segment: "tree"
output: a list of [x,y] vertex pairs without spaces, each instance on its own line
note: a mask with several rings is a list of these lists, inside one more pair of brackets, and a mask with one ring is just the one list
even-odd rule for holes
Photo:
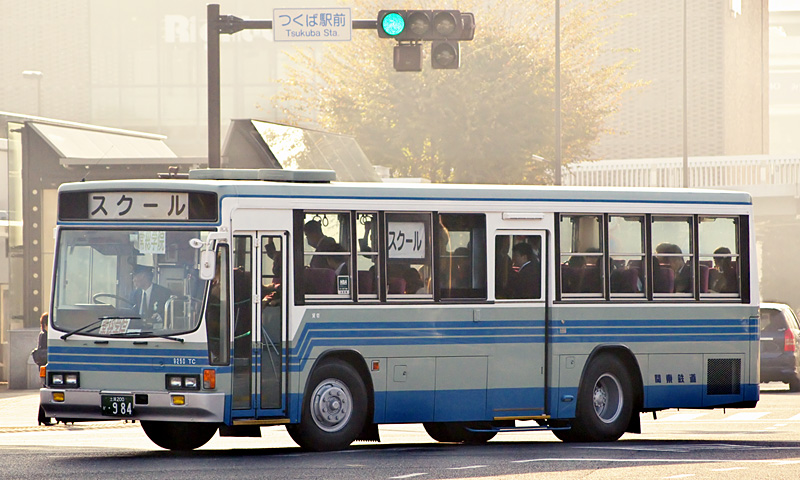
[[[319,58],[306,48],[289,55],[292,61],[272,106],[284,116],[280,121],[354,136],[373,163],[388,166],[400,175],[424,177],[436,182],[541,184],[552,182],[554,150],[554,37],[553,0],[512,0],[501,2],[466,0],[453,5],[436,4],[434,8],[454,8],[474,13],[477,25],[474,40],[461,42],[461,67],[457,70],[432,70],[427,60],[421,73],[395,72],[392,67],[392,50],[396,41],[379,39],[374,31],[353,31],[353,41],[334,44]],[[565,164],[588,159],[592,143],[604,129],[603,120],[616,110],[621,93],[633,86],[623,79],[629,67],[624,62],[602,63],[602,54],[609,50],[604,41],[614,26],[609,17],[609,9],[616,0],[581,1],[563,0],[561,5],[562,155]],[[378,11],[389,7],[379,0],[356,0],[352,18],[375,18]],[[432,8],[429,1],[425,6],[404,4],[401,9]],[[426,57],[431,45],[423,44]]]

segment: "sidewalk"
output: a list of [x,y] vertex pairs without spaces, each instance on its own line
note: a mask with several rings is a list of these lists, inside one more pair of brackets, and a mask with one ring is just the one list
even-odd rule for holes
[[8,383],[2,382],[0,385],[0,429],[10,427],[34,427],[38,426],[39,390],[8,390]]

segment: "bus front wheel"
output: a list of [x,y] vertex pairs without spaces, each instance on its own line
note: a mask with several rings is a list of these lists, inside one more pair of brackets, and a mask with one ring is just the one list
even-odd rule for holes
[[616,356],[606,353],[598,356],[590,364],[585,372],[584,379],[579,389],[576,410],[576,418],[570,421],[571,429],[555,432],[557,437],[564,441],[597,442],[615,441],[623,435],[629,424],[633,413],[633,389],[629,371],[623,362]]
[[299,424],[287,425],[287,430],[294,441],[304,449],[316,451],[328,451],[345,449],[358,437],[366,422],[367,402],[367,392],[363,381],[358,373],[351,365],[337,360],[323,364],[313,370],[309,383],[309,389],[304,396],[301,420]]
[[157,445],[168,450],[185,451],[193,450],[206,444],[214,435],[217,431],[219,425],[212,423],[178,422],[141,421],[141,425],[148,438]]

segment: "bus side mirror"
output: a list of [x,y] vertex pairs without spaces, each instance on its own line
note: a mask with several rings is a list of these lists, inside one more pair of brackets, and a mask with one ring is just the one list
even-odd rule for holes
[[215,276],[215,264],[216,256],[214,250],[202,250],[200,253],[199,271],[199,275],[200,279],[205,281],[212,280]]

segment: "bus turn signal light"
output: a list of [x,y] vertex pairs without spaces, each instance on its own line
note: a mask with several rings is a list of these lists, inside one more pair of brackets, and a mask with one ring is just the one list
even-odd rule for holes
[[216,383],[216,377],[214,369],[204,369],[203,372],[203,389],[215,389]]

